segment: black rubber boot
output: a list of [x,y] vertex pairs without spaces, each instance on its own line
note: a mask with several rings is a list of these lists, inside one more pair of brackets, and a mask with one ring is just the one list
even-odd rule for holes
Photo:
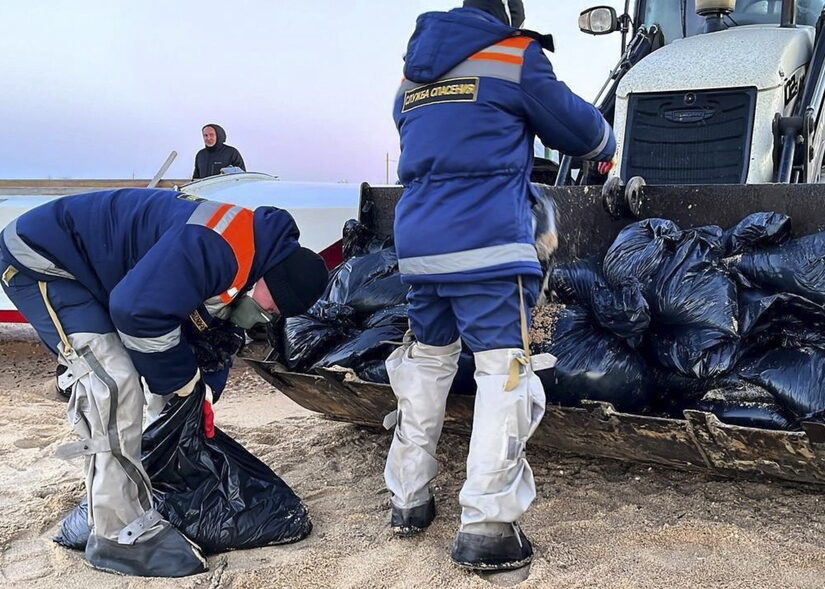
[[207,563],[199,548],[168,522],[163,522],[161,531],[145,540],[140,539],[132,545],[123,544],[94,535],[90,536],[86,547],[85,556],[90,565],[96,569],[127,575],[145,577],[180,577],[202,573],[208,570]]
[[451,555],[451,560],[457,565],[465,568],[485,571],[508,570],[517,569],[525,566],[531,562],[533,554],[532,545],[518,526],[513,524],[514,533],[510,535],[498,536],[487,536],[462,532],[458,532],[453,544]]
[[429,527],[436,515],[434,497],[431,497],[428,503],[409,509],[403,509],[393,506],[391,512],[391,520],[390,525],[393,532],[399,536],[406,537],[414,535]]

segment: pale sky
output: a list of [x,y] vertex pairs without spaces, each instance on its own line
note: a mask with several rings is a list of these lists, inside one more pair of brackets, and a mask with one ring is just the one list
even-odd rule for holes
[[[151,178],[172,149],[179,153],[166,178],[191,178],[194,155],[203,145],[199,129],[210,121],[227,129],[227,143],[240,149],[249,170],[272,173],[286,180],[385,182],[386,154],[397,160],[398,140],[390,112],[402,69],[402,58],[417,15],[430,10],[447,10],[462,3],[458,0],[168,0],[3,0],[0,4],[0,56],[0,178]],[[586,99],[593,98],[618,58],[619,34],[594,38],[577,31],[578,12],[596,4],[624,4],[614,0],[526,0],[527,27],[554,35],[558,52],[550,56],[558,77]]]

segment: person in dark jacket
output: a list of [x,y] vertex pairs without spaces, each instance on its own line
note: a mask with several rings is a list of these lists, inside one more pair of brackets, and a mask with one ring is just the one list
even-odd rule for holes
[[318,299],[327,283],[327,270],[320,256],[298,245],[299,230],[288,212],[272,207],[252,209],[199,199],[172,191],[149,189],[124,189],[62,197],[30,210],[9,224],[0,235],[0,270],[5,293],[67,369],[59,378],[59,387],[71,390],[68,412],[70,423],[83,440],[58,450],[63,457],[84,456],[91,533],[84,556],[93,567],[138,576],[182,576],[207,570],[199,549],[154,509],[151,483],[141,464],[141,439],[144,398],[141,377],[159,406],[174,395],[186,396],[196,391],[210,400],[210,392],[181,328],[207,330],[218,318],[247,329],[278,317],[301,314]]
[[385,480],[391,495],[391,528],[400,535],[410,535],[428,527],[435,515],[435,503],[429,484],[437,472],[436,447],[442,429],[447,395],[456,372],[463,342],[475,355],[477,393],[465,484],[460,492],[461,522],[450,556],[457,565],[477,569],[511,569],[526,565],[532,559],[532,547],[517,522],[535,498],[535,483],[525,456],[525,444],[543,417],[546,396],[533,369],[552,358],[531,357],[527,339],[530,311],[537,298],[541,274],[531,217],[533,144],[537,135],[546,146],[585,160],[610,161],[616,148],[612,130],[598,110],[557,79],[540,43],[548,38],[519,28],[525,19],[522,0],[465,0],[463,8],[420,15],[405,57],[404,78],[395,100],[394,117],[402,141],[398,176],[406,188],[396,208],[394,235],[402,280],[411,286],[408,297],[412,338],[387,358],[388,377],[398,400],[397,423],[385,470]]
[[195,159],[195,165],[192,179],[199,179],[220,174],[223,168],[234,166],[246,171],[245,163],[239,151],[234,147],[225,144],[226,134],[222,127],[211,122],[202,128],[202,133],[205,147],[198,152]]

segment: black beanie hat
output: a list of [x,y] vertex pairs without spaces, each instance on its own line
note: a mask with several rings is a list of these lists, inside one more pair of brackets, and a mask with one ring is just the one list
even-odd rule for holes
[[[519,29],[523,24],[525,20],[525,12],[523,4],[523,0],[464,0],[463,6],[476,8],[484,11],[492,15],[505,24]],[[504,2],[506,2],[509,9],[509,16],[505,7]]]
[[266,272],[263,277],[272,297],[276,304],[282,316],[289,317],[300,315],[307,311],[320,297],[326,288],[328,277],[328,272],[322,257],[303,246],[294,251],[277,265]]

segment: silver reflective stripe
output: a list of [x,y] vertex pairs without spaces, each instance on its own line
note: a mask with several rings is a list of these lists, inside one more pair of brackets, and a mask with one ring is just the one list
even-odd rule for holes
[[515,243],[451,253],[399,259],[399,269],[401,274],[414,275],[431,275],[473,271],[509,263],[526,262],[539,264],[534,244]]
[[229,306],[221,300],[220,296],[216,296],[205,301],[204,305],[208,313],[213,317],[224,319],[228,317]]
[[159,336],[142,338],[129,335],[118,330],[118,334],[125,348],[135,351],[145,353],[158,353],[166,351],[178,345],[181,339],[181,329],[180,326],[166,334]]
[[224,206],[224,203],[222,203],[211,201],[202,201],[196,208],[187,220],[187,224],[196,224],[205,226],[220,207]]
[[[466,60],[445,74],[438,80],[429,83],[433,83],[442,80],[459,77],[488,77],[500,79],[520,84],[522,65],[484,59]],[[412,89],[426,85],[421,83],[416,83],[409,80],[404,80],[398,90],[397,97]],[[513,48],[500,48],[504,50]]]
[[2,235],[5,244],[11,254],[24,266],[32,271],[51,276],[66,278],[74,280],[75,278],[72,274],[60,268],[53,262],[49,260],[37,252],[28,245],[23,240],[17,233],[16,227],[17,219],[15,219],[3,230]]
[[423,84],[415,83],[405,79],[401,84],[398,91],[397,95],[403,95],[407,91],[420,86]]
[[521,79],[522,65],[498,61],[483,59],[466,60],[451,70],[442,77],[446,78],[453,77],[476,76],[480,76],[496,78],[518,83]]
[[493,45],[483,50],[479,53],[494,53],[505,54],[519,57],[523,57],[525,50],[524,48],[514,47],[501,46],[497,45]]
[[611,130],[609,126],[606,121],[603,123],[604,127],[604,131],[602,139],[599,145],[594,150],[587,154],[581,157],[581,159],[588,160],[600,154],[608,144]]
[[242,207],[234,206],[226,211],[223,215],[220,220],[213,229],[216,233],[222,234],[223,232],[242,209]]

